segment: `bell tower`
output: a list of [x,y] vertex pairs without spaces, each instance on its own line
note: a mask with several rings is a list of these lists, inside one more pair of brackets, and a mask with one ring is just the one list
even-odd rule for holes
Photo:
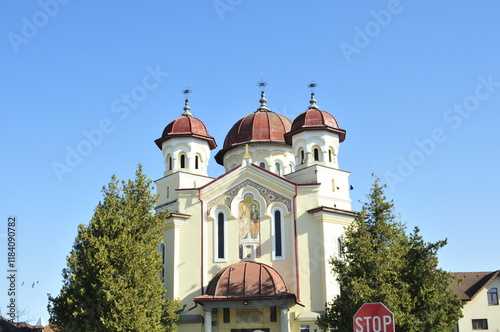
[[286,177],[291,180],[298,183],[321,183],[321,188],[319,194],[319,205],[329,206],[347,210],[351,210],[351,201],[349,197],[350,186],[348,180],[349,172],[339,170],[338,155],[340,144],[345,139],[346,131],[340,128],[335,118],[327,112],[320,110],[316,103],[315,94],[311,93],[310,105],[306,111],[296,117],[292,124],[291,130],[284,135],[287,143],[292,145],[292,149],[295,157],[296,171]]
[[167,208],[171,211],[178,211],[178,206],[174,205],[178,198],[176,189],[195,188],[202,186],[212,180],[208,175],[208,167],[210,155],[210,151],[217,147],[214,138],[210,136],[203,122],[192,116],[188,99],[185,99],[184,113],[181,116],[168,124],[165,128],[160,138],[154,141],[160,150],[161,149],[163,155],[165,167],[164,172],[164,177],[156,181],[160,198],[160,202],[159,207],[163,207]]

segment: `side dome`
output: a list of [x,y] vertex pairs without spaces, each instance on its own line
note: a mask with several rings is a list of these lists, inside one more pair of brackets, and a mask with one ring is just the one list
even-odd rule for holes
[[236,122],[229,131],[225,139],[223,149],[219,151],[215,157],[216,161],[222,165],[224,154],[229,150],[238,146],[250,143],[272,143],[287,144],[284,135],[292,128],[292,122],[284,116],[276,113],[267,108],[264,92],[261,92],[261,105],[256,111],[245,116]]
[[162,135],[159,139],[155,140],[156,145],[161,149],[163,142],[167,141],[172,138],[177,137],[193,137],[201,139],[207,141],[212,151],[217,146],[213,137],[209,135],[208,131],[202,121],[192,116],[190,112],[189,113],[190,108],[188,104],[188,100],[186,98],[185,104],[184,111],[183,115],[168,124],[163,131]]
[[339,136],[339,141],[342,142],[345,140],[345,130],[339,128],[337,120],[328,112],[320,110],[317,106],[314,97],[314,93],[311,93],[311,104],[308,110],[302,113],[295,118],[292,124],[290,132],[285,135],[287,144],[291,144],[293,135],[306,130],[326,130],[337,133]]
[[247,262],[241,262],[230,265],[218,271],[207,287],[205,295],[195,298],[195,301],[205,301],[220,299],[247,299],[256,298],[260,299],[267,298],[295,298],[294,294],[289,293],[286,285],[280,274],[273,268],[265,264],[256,262],[249,261]]

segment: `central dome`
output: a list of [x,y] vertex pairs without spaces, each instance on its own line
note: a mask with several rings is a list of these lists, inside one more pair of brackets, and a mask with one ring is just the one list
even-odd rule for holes
[[236,122],[226,136],[224,143],[224,149],[228,149],[242,144],[254,142],[274,142],[285,143],[284,134],[289,131],[290,131],[292,123],[289,119],[282,115],[277,114],[267,109],[260,109],[255,112],[248,115]]
[[289,132],[292,126],[292,122],[284,116],[276,113],[267,108],[264,92],[262,92],[260,101],[261,105],[256,111],[245,116],[236,122],[232,127],[226,136],[222,150],[219,151],[215,157],[216,161],[222,165],[224,154],[228,151],[236,147],[249,143],[270,143],[287,144],[285,140],[285,133]]

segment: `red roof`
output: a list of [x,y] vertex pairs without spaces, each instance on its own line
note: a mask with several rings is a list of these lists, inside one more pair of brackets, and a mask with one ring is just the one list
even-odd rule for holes
[[283,279],[277,271],[266,264],[254,262],[242,262],[230,265],[222,269],[216,274],[207,287],[206,294],[195,298],[195,301],[227,300],[248,299],[292,298],[296,298],[294,294],[288,293],[287,287]]
[[339,128],[338,123],[334,117],[327,112],[320,110],[316,107],[310,107],[307,111],[297,116],[293,122],[290,132],[286,135],[286,140],[288,144],[291,144],[293,135],[305,130],[326,130],[334,132],[338,134],[340,142],[343,142],[345,139],[345,130]]
[[224,143],[223,149],[218,152],[215,157],[216,161],[221,165],[223,164],[223,155],[229,150],[235,147],[248,143],[275,143],[286,144],[284,134],[290,130],[292,124],[290,120],[284,116],[273,112],[266,108],[259,108],[258,110],[242,118],[235,123],[226,136]]
[[162,143],[174,137],[194,137],[206,140],[209,144],[211,150],[217,146],[213,137],[210,136],[203,122],[189,114],[183,114],[182,116],[171,122],[166,126],[162,134],[162,137],[154,141],[161,150],[162,146]]
[[227,135],[224,142],[224,149],[229,148],[246,143],[253,142],[276,142],[285,143],[284,134],[290,130],[291,126],[291,121],[284,116],[278,114],[266,109],[260,109],[244,117],[235,123]]

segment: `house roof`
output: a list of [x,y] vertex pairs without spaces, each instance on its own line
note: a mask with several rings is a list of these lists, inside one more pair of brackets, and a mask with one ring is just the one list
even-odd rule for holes
[[493,280],[500,274],[500,270],[490,272],[454,272],[451,274],[460,280],[454,281],[451,286],[453,291],[458,294],[461,300],[468,301],[472,300],[477,294]]
[[44,327],[42,326],[33,326],[29,324],[23,322],[21,323],[13,323],[11,322],[7,319],[3,317],[0,317],[0,331],[3,332],[53,332],[52,328],[48,325]]

